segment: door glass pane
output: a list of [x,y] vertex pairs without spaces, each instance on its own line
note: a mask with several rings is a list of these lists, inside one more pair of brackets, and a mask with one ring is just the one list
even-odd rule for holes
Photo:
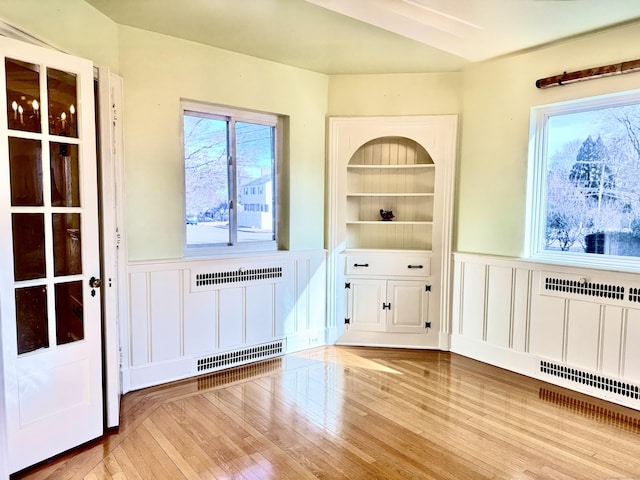
[[10,129],[34,132],[41,132],[40,109],[40,101],[39,78],[40,66],[6,58],[5,60],[7,91],[7,113],[8,125]]
[[274,194],[273,186],[274,175],[273,168],[275,164],[274,145],[275,128],[271,126],[241,122],[236,122],[236,155],[237,159],[238,225],[237,238],[238,242],[267,241],[275,239],[274,228]]
[[82,273],[81,243],[80,232],[80,214],[76,213],[52,213],[54,257],[54,276],[60,276],[78,274]]
[[44,285],[15,289],[17,340],[18,354],[22,354],[42,348],[49,348],[48,332],[47,309],[47,289]]
[[186,246],[213,244],[228,244],[230,240],[229,233],[229,199],[227,129],[228,122],[224,119],[206,118],[185,113],[184,118],[185,189],[186,195]]
[[77,92],[76,87],[77,75],[49,68],[47,70],[47,90],[49,98],[49,130],[50,134],[64,136],[77,137]]
[[42,150],[40,141],[9,137],[9,144],[10,181],[11,193],[11,204],[14,206],[43,206],[42,166],[41,159]]
[[55,289],[56,321],[56,341],[58,345],[69,343],[80,340],[84,338],[82,290],[82,281],[56,284]]
[[50,145],[51,193],[51,198],[52,206],[80,206],[78,159],[78,146],[61,143],[52,143]]
[[39,213],[25,213],[21,214],[13,213],[12,218],[14,273],[15,281],[20,281],[46,277],[45,249],[44,232],[44,215]]

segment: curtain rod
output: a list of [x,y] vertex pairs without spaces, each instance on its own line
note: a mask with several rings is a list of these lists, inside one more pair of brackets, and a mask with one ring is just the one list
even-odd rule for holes
[[592,68],[571,72],[565,72],[562,74],[539,79],[535,83],[536,87],[541,89],[559,85],[564,85],[570,83],[608,76],[610,76],[640,71],[640,59],[638,59],[600,67]]

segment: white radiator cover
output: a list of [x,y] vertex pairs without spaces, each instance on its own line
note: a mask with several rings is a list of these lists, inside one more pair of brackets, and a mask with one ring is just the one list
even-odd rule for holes
[[549,265],[515,259],[468,254],[454,254],[454,267],[451,351],[554,384],[636,409],[640,409],[640,278],[633,274],[592,269]]
[[[123,392],[155,385],[325,344],[326,338],[326,251],[284,252],[235,258],[203,259],[130,264],[128,270],[130,311],[128,324],[122,327],[122,376]],[[198,368],[198,361],[210,361],[210,368]]]

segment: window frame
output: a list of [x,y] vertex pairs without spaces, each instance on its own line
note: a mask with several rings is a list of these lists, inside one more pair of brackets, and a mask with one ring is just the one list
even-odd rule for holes
[[635,271],[640,270],[640,257],[627,257],[602,254],[544,250],[544,235],[546,224],[547,172],[548,122],[552,116],[591,111],[640,103],[640,89],[625,91],[581,98],[531,107],[528,158],[525,252],[526,258],[539,262],[610,270]]
[[[188,245],[187,240],[187,226],[183,219],[183,254],[185,258],[208,256],[218,256],[239,253],[259,253],[279,250],[281,227],[281,216],[280,207],[282,199],[282,187],[280,179],[283,167],[284,135],[284,117],[274,113],[263,112],[185,99],[180,99],[180,129],[183,183],[182,218],[186,218],[187,213],[186,202],[185,146],[184,137],[184,123],[185,115],[198,116],[232,122],[244,122],[270,126],[275,129],[274,138],[274,164],[272,174],[273,190],[275,197],[273,203],[274,239],[243,242],[238,243],[235,233],[230,236],[237,241],[234,245],[224,244],[206,244]],[[230,227],[237,229],[237,224],[239,188],[235,175],[236,169],[235,161],[236,155],[235,135],[230,134],[235,129],[228,129],[228,156],[233,159],[233,164],[228,166],[228,170],[233,172],[234,182],[229,184],[229,195],[234,202],[234,207],[230,211]]]

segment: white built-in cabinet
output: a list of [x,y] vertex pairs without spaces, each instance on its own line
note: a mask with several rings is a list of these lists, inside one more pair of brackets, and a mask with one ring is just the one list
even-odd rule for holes
[[[424,348],[448,348],[449,319],[448,306],[454,171],[457,117],[452,115],[436,116],[390,117],[334,117],[329,120],[329,226],[330,311],[334,321],[337,343],[362,345],[401,346]],[[393,211],[393,219],[382,219],[382,211]]]

